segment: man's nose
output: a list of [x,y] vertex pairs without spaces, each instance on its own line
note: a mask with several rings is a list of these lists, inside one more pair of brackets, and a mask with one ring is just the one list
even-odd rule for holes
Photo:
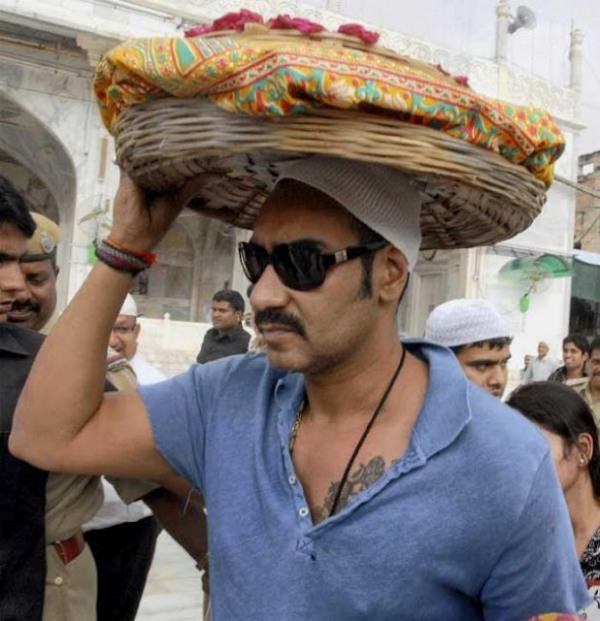
[[27,290],[24,277],[19,264],[15,261],[6,265],[3,271],[3,287],[4,291],[9,292],[16,297],[23,295],[27,295]]
[[109,340],[109,346],[114,349],[117,349],[120,343],[119,339],[114,332],[111,332]]
[[250,302],[255,312],[269,308],[282,308],[288,303],[289,299],[288,291],[279,278],[271,265],[268,265],[258,281],[254,284],[250,298]]
[[499,365],[495,365],[492,369],[490,375],[488,379],[488,385],[496,387],[502,386],[504,380],[504,376],[505,370]]
[[17,291],[15,298],[16,302],[20,304],[26,304],[32,300],[32,296],[30,291],[28,287],[24,285],[24,288]]

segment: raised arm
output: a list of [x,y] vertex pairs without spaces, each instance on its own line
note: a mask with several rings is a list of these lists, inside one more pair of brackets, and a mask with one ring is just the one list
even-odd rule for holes
[[[136,391],[103,394],[103,385],[106,367],[106,349],[111,328],[132,281],[132,274],[98,263],[57,323],[38,354],[16,410],[10,441],[10,450],[17,456],[43,469],[83,474],[100,473],[162,480],[171,470],[155,449],[150,426],[143,402]],[[143,192],[127,177],[123,175],[115,200],[113,229],[110,238],[124,248],[139,253],[148,252],[159,242],[180,211],[180,201],[174,197],[161,196],[147,206]]]

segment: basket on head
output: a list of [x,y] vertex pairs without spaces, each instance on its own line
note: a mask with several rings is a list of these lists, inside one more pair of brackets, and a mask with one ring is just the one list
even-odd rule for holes
[[206,185],[189,206],[203,213],[249,229],[276,179],[281,161],[320,154],[388,165],[412,176],[423,197],[422,220],[423,249],[466,247],[491,244],[513,236],[530,225],[541,210],[552,175],[552,164],[564,148],[561,134],[550,116],[537,110],[517,107],[480,97],[461,79],[456,79],[437,68],[402,57],[349,36],[320,31],[309,36],[253,24],[242,32],[213,33],[189,39],[150,39],[128,42],[109,53],[100,64],[95,85],[104,120],[115,136],[118,162],[144,188],[161,191],[179,187],[189,178],[208,172]]

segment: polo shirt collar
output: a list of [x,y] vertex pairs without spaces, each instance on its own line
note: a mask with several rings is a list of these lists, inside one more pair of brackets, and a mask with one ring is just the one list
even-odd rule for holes
[[[425,461],[452,444],[460,434],[472,418],[470,399],[471,386],[454,354],[448,349],[421,339],[407,339],[402,342],[409,352],[425,361],[429,368],[427,392],[421,411],[413,430],[410,446],[406,453],[413,451]],[[302,373],[288,373],[276,384],[275,399],[278,406],[282,411],[297,412],[304,395],[304,383]],[[282,427],[281,432],[287,437],[293,421],[289,418]]]
[[470,400],[471,386],[454,354],[448,349],[422,339],[408,339],[403,342],[408,351],[421,358],[428,364],[429,370],[427,393],[419,417],[413,430],[412,444],[427,459],[451,445],[460,434],[472,418]]

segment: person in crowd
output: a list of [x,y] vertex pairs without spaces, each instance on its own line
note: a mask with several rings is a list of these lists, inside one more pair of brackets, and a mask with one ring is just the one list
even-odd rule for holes
[[242,321],[246,304],[241,294],[234,290],[225,289],[215,293],[212,298],[211,317],[213,325],[206,333],[199,353],[196,359],[198,363],[204,363],[228,356],[247,352],[251,336],[243,328]]
[[580,334],[570,334],[563,339],[562,348],[564,365],[556,369],[548,378],[549,381],[553,381],[560,382],[575,388],[582,388],[587,382],[587,373],[586,366],[589,356],[589,343],[586,337]]
[[508,363],[511,357],[510,347],[512,340],[509,327],[497,310],[489,301],[481,299],[462,299],[450,300],[438,306],[430,313],[426,323],[425,338],[449,348],[453,351],[467,376],[470,380],[497,398],[503,397],[508,378]]
[[[83,536],[82,526],[102,504],[102,491],[98,477],[49,473],[46,485],[45,535],[46,541],[46,580],[43,621],[84,621],[96,619],[97,598],[97,570],[92,553]],[[7,318],[13,324],[47,333],[56,319],[57,294],[56,289],[59,268],[56,261],[57,245],[60,239],[58,226],[45,215],[31,213],[37,229],[27,242],[25,251],[20,258],[20,267],[26,285],[19,292]],[[123,366],[123,358],[108,360],[108,375],[115,385],[128,385],[134,375]],[[119,489],[128,500],[155,489],[156,485],[125,484]]]
[[600,427],[600,337],[595,337],[591,343],[588,364],[588,381],[586,385],[579,389],[580,393],[590,407],[595,419],[597,427]]
[[534,358],[535,357],[529,354],[525,354],[523,361],[523,366],[519,371],[519,376],[522,381],[524,377]]
[[21,269],[27,285],[20,293],[14,303],[8,316],[8,321],[42,333],[46,335],[56,320],[57,294],[56,284],[59,271],[56,254],[58,244],[60,240],[60,232],[57,224],[42,214],[31,212],[32,217],[36,223],[36,230],[32,238],[28,241],[26,253],[20,259]]
[[[98,603],[97,608],[99,621],[134,621],[152,563],[159,529],[158,524],[148,505],[142,501],[125,504],[111,484],[103,478],[104,503],[97,513],[83,527],[85,539],[90,546],[96,562],[98,574]],[[109,344],[111,348],[126,359],[133,369],[135,379],[132,387],[154,383],[165,379],[164,375],[138,353],[138,342],[141,326],[137,321],[138,315],[137,305],[132,296],[128,294],[119,312],[112,330]]]
[[[47,338],[20,399],[10,440],[11,451],[41,467],[162,480],[178,471],[205,495],[209,522],[213,619],[320,619],[403,618],[408,613],[419,619],[520,619],[556,609],[572,615],[589,600],[578,566],[568,516],[545,439],[523,419],[492,396],[471,386],[452,352],[429,342],[400,342],[395,315],[420,248],[420,194],[404,175],[386,167],[316,156],[282,165],[276,185],[257,217],[252,238],[240,246],[241,263],[254,286],[251,300],[267,353],[228,357],[210,364],[195,365],[179,377],[133,391],[104,395],[101,383],[103,352],[115,318],[141,262],[161,239],[185,203],[186,191],[157,197],[149,207],[141,190],[124,174],[117,194],[109,242],[98,247],[99,262]],[[83,357],[69,345],[72,340],[88,344]],[[119,246],[119,263],[110,248]]]
[[17,401],[43,338],[35,332],[20,329],[8,323],[7,318],[15,301],[25,288],[25,281],[18,263],[26,250],[27,239],[33,235],[36,227],[23,199],[5,177],[0,174],[0,425],[0,618],[15,621],[40,621],[42,617],[45,571],[44,515],[47,472],[38,469],[12,456],[8,450],[8,438]]
[[[45,501],[44,526],[46,546],[44,567],[46,576],[43,600],[43,621],[133,621],[142,594],[143,582],[139,591],[124,589],[140,582],[128,579],[142,563],[141,559],[121,566],[121,580],[118,592],[97,589],[105,582],[103,573],[99,583],[95,560],[82,532],[82,527],[102,505],[103,495],[99,477],[77,474],[69,475],[51,472],[45,481]],[[59,230],[56,224],[42,214],[31,214],[36,227],[35,232],[27,242],[18,262],[24,284],[15,294],[14,302],[7,316],[12,325],[21,328],[34,328],[47,333],[56,318],[56,278],[59,272],[56,259]],[[178,521],[172,516],[180,513],[189,486],[182,482],[170,482],[180,493],[180,497],[156,484],[137,481],[115,481],[121,497],[130,502],[141,496],[168,525],[178,540],[191,542],[188,547],[204,559],[205,551],[197,552],[206,545],[202,541],[196,542],[191,534],[182,534],[177,531],[187,528],[193,515],[196,519],[200,512],[199,501],[195,500],[189,517]],[[135,388],[135,376],[122,356],[109,360],[105,373],[110,382],[106,387]],[[153,536],[146,556],[152,557],[157,530],[154,518],[150,518]],[[206,536],[198,531],[197,537],[201,539]],[[14,200],[23,199],[15,192]],[[113,487],[111,497],[117,495]],[[110,551],[103,549],[104,557]]]
[[559,367],[559,363],[548,355],[550,350],[548,344],[544,341],[539,341],[537,349],[538,355],[532,359],[531,363],[525,369],[522,380],[524,384],[534,381],[546,381],[552,373]]
[[164,374],[141,355],[138,350],[138,341],[142,325],[136,320],[139,316],[137,305],[132,295],[128,294],[112,329],[109,344],[115,351],[123,355],[130,363],[137,377],[138,383],[142,385],[150,384],[162,381],[166,378]]
[[600,621],[600,453],[597,429],[591,410],[580,396],[571,388],[556,382],[537,382],[521,386],[512,393],[507,403],[537,425],[547,439],[567,505],[574,533],[576,548],[582,571],[594,601],[586,611],[585,619]]

